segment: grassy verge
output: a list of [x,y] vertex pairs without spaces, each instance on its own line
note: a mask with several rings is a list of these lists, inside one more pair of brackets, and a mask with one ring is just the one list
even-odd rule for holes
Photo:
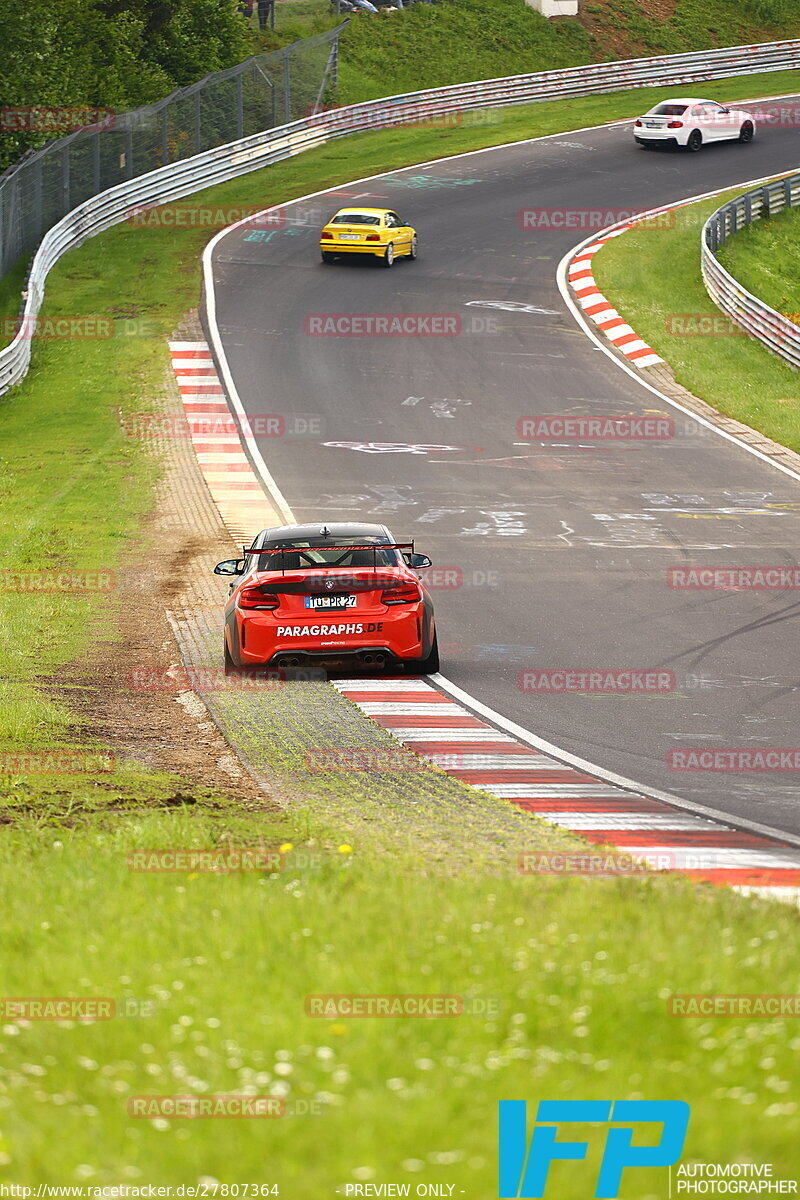
[[596,257],[594,271],[599,287],[643,338],[670,364],[679,383],[727,416],[735,418],[793,450],[800,451],[800,382],[796,373],[754,341],[731,331],[731,327],[705,291],[699,264],[700,228],[709,214],[738,192],[734,191],[677,211],[673,228],[642,227],[613,240]]
[[[782,908],[763,910],[731,894],[670,883],[426,877],[423,850],[415,872],[401,874],[340,851],[308,855],[280,875],[149,875],[129,872],[125,855],[138,846],[186,845],[197,837],[190,816],[181,813],[131,822],[103,839],[6,837],[0,846],[0,891],[8,946],[2,970],[5,996],[86,995],[116,999],[122,1016],[90,1025],[5,1024],[1,1079],[4,1179],[96,1185],[190,1183],[209,1176],[225,1183],[277,1183],[285,1200],[327,1195],[354,1181],[448,1184],[479,1200],[496,1195],[496,1104],[501,1098],[604,1099],[611,1098],[686,1099],[693,1104],[686,1159],[773,1162],[776,1177],[796,1172],[800,1039],[787,1020],[673,1019],[665,1008],[672,993],[796,991],[790,948],[797,943],[797,915]],[[131,1097],[244,1092],[284,1097],[288,1115],[275,1120],[136,1119],[126,1113]],[[374,994],[463,996],[467,1010],[458,1017],[361,1019],[308,1015],[307,996]],[[592,1194],[602,1145],[596,1128],[570,1131],[592,1146],[586,1163],[559,1169],[558,1196],[573,1200]],[[620,1195],[631,1200],[666,1195],[665,1170],[628,1171]],[[15,882],[23,871],[28,879],[23,899]]]
[[794,315],[794,321],[800,320],[800,286],[796,266],[800,252],[800,214],[796,209],[787,211],[767,221],[756,222],[733,237],[719,250],[717,258],[742,285],[777,311]]
[[[635,0],[590,0],[581,4],[580,17],[548,20],[519,0],[436,0],[434,4],[416,3],[401,12],[354,15],[341,40],[339,103],[347,103],[428,87],[600,61],[674,53],[795,37],[800,33],[800,16],[790,0],[677,0],[674,6],[646,6]],[[338,19],[326,0],[300,0],[278,5],[276,31],[263,36],[269,48],[332,26]]]
[[[791,947],[798,945],[797,914],[715,889],[669,881],[597,881],[476,875],[454,870],[423,839],[399,870],[390,855],[350,854],[346,817],[337,800],[329,820],[305,811],[279,820],[202,795],[163,811],[169,779],[132,764],[108,778],[114,803],[98,805],[92,782],[61,779],[57,811],[45,780],[4,779],[5,830],[0,843],[0,899],[4,915],[3,996],[110,996],[122,1015],[95,1024],[5,1021],[0,1042],[0,1175],[5,1182],[101,1185],[191,1183],[208,1176],[226,1183],[278,1183],[284,1200],[330,1195],[348,1182],[438,1183],[482,1199],[496,1194],[495,1104],[500,1098],[677,1098],[694,1104],[686,1157],[772,1161],[777,1175],[790,1173],[798,1140],[798,1038],[785,1020],[673,1020],[665,1004],[672,992],[793,992]],[[120,416],[145,412],[167,365],[166,337],[198,295],[198,256],[208,230],[120,227],[92,240],[57,266],[47,287],[47,316],[115,317],[115,337],[37,342],[32,371],[23,386],[1,400],[0,571],[115,568],[137,542],[159,465],[123,434]],[[196,197],[196,205],[267,204],[390,166],[637,111],[637,97],[617,96],[502,113],[497,125],[443,130],[400,129],[351,139]],[[70,745],[79,739],[70,712],[41,696],[36,680],[89,649],[107,598],[5,593],[0,596],[0,660],[4,685],[0,745],[15,750]],[[277,844],[300,843],[280,875],[137,874],[127,869],[126,854],[141,847]],[[272,1121],[135,1119],[125,1112],[131,1096],[244,1092],[284,1096],[291,1115]],[[472,1013],[452,1019],[324,1019],[307,1016],[304,997],[319,993],[450,994],[467,997]],[[589,1129],[590,1158],[560,1175],[558,1195],[575,1200],[593,1191],[601,1140]],[[626,1176],[621,1197],[663,1196],[664,1171]],[[271,765],[292,769],[291,750],[260,733]],[[728,99],[780,83],[730,82]]]

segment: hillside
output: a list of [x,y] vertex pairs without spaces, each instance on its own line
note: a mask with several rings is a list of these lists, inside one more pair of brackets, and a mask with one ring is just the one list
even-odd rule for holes
[[[341,42],[339,103],[346,103],[425,87],[611,59],[629,58],[800,36],[800,4],[795,0],[583,0],[580,18],[547,20],[518,0],[437,0],[433,5],[418,3],[401,12],[357,15],[351,20]],[[328,0],[280,0],[276,33],[267,35],[265,44],[273,47],[335,23]]]

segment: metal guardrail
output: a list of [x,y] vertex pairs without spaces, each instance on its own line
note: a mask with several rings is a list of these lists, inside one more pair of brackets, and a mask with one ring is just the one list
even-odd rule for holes
[[136,208],[163,204],[350,134],[399,124],[431,121],[475,110],[657,85],[681,85],[699,81],[800,67],[800,39],[693,53],[591,65],[474,82],[378,99],[321,113],[214,148],[111,187],[73,209],[46,233],[32,261],[24,293],[20,330],[11,345],[0,352],[0,395],[23,378],[30,362],[32,330],[41,305],[47,273],[65,252],[126,218]]
[[729,316],[734,323],[796,369],[800,369],[800,327],[786,315],[773,309],[743,287],[717,260],[716,251],[733,234],[756,220],[765,220],[788,208],[800,207],[800,173],[753,189],[737,197],[714,212],[704,225],[701,238],[701,268],[707,291],[719,308]]

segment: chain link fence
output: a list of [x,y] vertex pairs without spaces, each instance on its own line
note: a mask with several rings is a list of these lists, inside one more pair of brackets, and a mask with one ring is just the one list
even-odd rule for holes
[[189,87],[176,90],[160,102],[119,115],[107,126],[79,130],[30,153],[0,176],[0,279],[21,256],[31,254],[47,231],[74,208],[107,189],[155,169],[316,113],[337,84],[338,38],[346,22],[336,28],[292,44],[280,50],[255,56],[232,68],[211,74]]

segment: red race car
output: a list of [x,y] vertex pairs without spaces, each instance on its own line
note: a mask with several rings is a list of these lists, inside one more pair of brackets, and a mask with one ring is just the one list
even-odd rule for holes
[[293,668],[324,664],[372,667],[403,666],[417,673],[433,673],[440,669],[432,600],[415,571],[432,565],[428,556],[414,552],[414,543],[397,543],[385,525],[337,523],[329,525],[294,525],[263,530],[240,559],[218,563],[215,574],[236,576],[225,610],[224,656],[226,673],[249,667]]

